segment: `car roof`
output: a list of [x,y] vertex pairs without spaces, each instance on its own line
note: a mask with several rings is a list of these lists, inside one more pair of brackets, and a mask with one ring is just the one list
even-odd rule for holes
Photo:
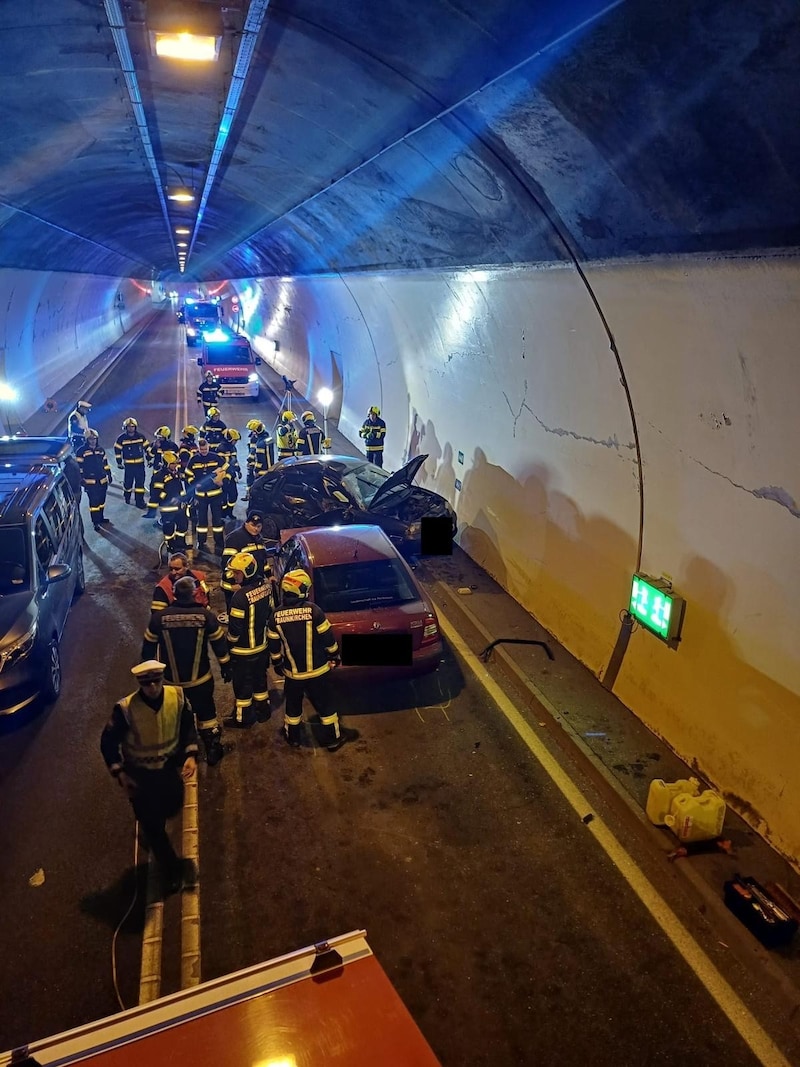
[[72,453],[72,446],[70,442],[58,437],[36,437],[15,436],[11,437],[0,437],[0,463],[31,468],[37,465],[48,464],[58,465]]
[[294,535],[302,542],[313,567],[322,567],[356,561],[367,562],[401,558],[388,536],[379,526],[364,524],[354,524],[343,526],[306,528],[296,531]]
[[58,473],[51,468],[41,467],[31,469],[9,467],[0,462],[0,525],[14,525],[24,523],[27,516],[35,510],[43,493],[51,486]]
[[287,470],[291,468],[307,466],[327,466],[340,471],[344,468],[351,468],[363,465],[367,462],[363,457],[355,457],[343,455],[327,455],[323,456],[317,455],[307,456],[303,455],[280,460],[273,469],[278,470]]

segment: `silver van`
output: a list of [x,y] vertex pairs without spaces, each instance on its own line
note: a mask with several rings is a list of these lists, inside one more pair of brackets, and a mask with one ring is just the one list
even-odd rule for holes
[[71,444],[59,438],[12,438],[0,438],[0,715],[11,715],[38,700],[53,702],[60,694],[62,681],[60,643],[72,602],[85,588],[82,531],[78,503],[70,485],[68,470],[74,461]]

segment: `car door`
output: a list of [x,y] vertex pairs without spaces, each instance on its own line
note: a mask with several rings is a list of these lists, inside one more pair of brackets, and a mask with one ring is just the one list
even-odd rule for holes
[[302,547],[296,537],[290,537],[281,547],[275,558],[273,569],[279,585],[283,575],[289,571],[300,568],[307,571],[313,580],[313,575],[307,559]]

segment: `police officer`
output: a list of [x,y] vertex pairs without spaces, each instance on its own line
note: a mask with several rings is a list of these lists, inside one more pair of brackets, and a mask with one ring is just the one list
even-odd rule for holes
[[242,552],[249,553],[256,561],[259,574],[267,579],[271,578],[270,556],[262,536],[263,514],[255,510],[249,510],[243,524],[226,535],[222,559],[222,574],[221,587],[225,597],[226,611],[230,612],[230,604],[236,585],[230,570],[230,562],[235,555]]
[[160,426],[154,431],[153,440],[150,446],[150,457],[154,471],[162,465],[163,461],[162,457],[164,452],[172,452],[177,454],[179,446],[172,440],[170,427],[166,426]]
[[68,420],[67,435],[76,450],[84,443],[87,432],[89,428],[88,413],[92,409],[92,404],[86,400],[79,400],[73,410],[69,413]]
[[221,419],[219,408],[212,406],[208,408],[206,420],[201,430],[201,434],[205,437],[211,447],[215,448],[223,441],[223,433],[227,427],[225,422]]
[[145,461],[149,454],[149,444],[146,437],[139,431],[137,419],[130,417],[123,422],[123,433],[116,439],[114,447],[117,467],[124,471],[123,494],[126,505],[131,502],[131,493],[134,493],[135,506],[143,511],[146,507],[145,500]]
[[151,612],[163,610],[175,601],[174,586],[181,577],[190,576],[195,581],[194,598],[195,602],[202,607],[209,607],[209,591],[204,572],[197,569],[190,568],[188,558],[185,552],[175,552],[169,557],[167,573],[154,587],[151,605]]
[[358,731],[341,726],[335,707],[330,675],[331,670],[340,664],[339,648],[329,621],[320,606],[307,600],[312,584],[305,570],[297,569],[285,573],[280,584],[282,604],[272,612],[267,629],[268,645],[272,664],[279,676],[284,676],[285,712],[284,726],[286,739],[290,746],[298,749],[302,744],[302,710],[304,694],[308,694],[318,712],[323,730],[323,742],[328,751],[336,751],[348,742],[358,738]]
[[153,514],[158,508],[166,546],[169,552],[186,547],[186,537],[188,530],[188,495],[185,483],[185,475],[181,468],[178,456],[175,452],[165,451],[162,455],[163,465],[153,472],[150,485],[150,497],[148,503],[148,515]]
[[223,503],[223,516],[226,521],[232,519],[236,502],[238,498],[238,490],[237,483],[242,477],[236,446],[241,437],[239,431],[233,428],[228,428],[223,432],[222,440],[216,449],[225,462],[227,472],[229,477],[224,484],[225,496]]
[[380,408],[376,406],[371,406],[368,411],[368,415],[359,432],[360,436],[365,440],[366,453],[369,461],[383,468],[383,457],[384,441],[386,430],[386,424],[380,417]]
[[205,374],[204,378],[197,390],[196,395],[198,404],[203,404],[206,415],[208,414],[208,409],[217,404],[221,387],[218,378],[214,375],[212,371],[208,370]]
[[294,425],[296,421],[294,414],[289,410],[282,412],[277,430],[277,457],[279,461],[294,456],[297,448],[297,432]]
[[220,666],[223,681],[230,681],[231,667],[225,631],[209,608],[199,606],[195,599],[195,580],[188,574],[175,582],[175,601],[163,610],[153,612],[144,635],[141,654],[143,660],[157,656],[166,663],[165,680],[184,689],[197,718],[200,737],[204,745],[208,764],[212,766],[219,762],[224,754],[214,698],[214,679],[211,671],[208,648],[210,642]]
[[75,457],[80,469],[81,484],[86,491],[89,502],[90,517],[95,530],[99,530],[104,525],[110,524],[110,520],[103,516],[108,487],[113,481],[112,475],[105,452],[99,445],[99,438],[96,430],[89,428],[86,433],[85,442],[79,447]]
[[198,452],[190,458],[186,467],[186,474],[193,497],[195,512],[197,547],[201,548],[207,545],[209,510],[211,515],[211,522],[216,554],[222,555],[224,544],[224,524],[222,506],[224,498],[224,483],[226,476],[224,461],[218,453],[210,449],[207,439],[198,437]]
[[166,820],[182,809],[184,783],[196,775],[198,740],[193,710],[181,687],[164,684],[165,663],[149,659],[131,669],[139,688],[116,703],[102,733],[100,745],[103,758],[111,774],[126,793],[149,846],[160,868],[166,892],[176,892],[182,885],[182,865],[171,844],[166,829]]
[[270,659],[267,649],[267,623],[273,606],[272,585],[260,574],[256,559],[249,552],[240,552],[231,557],[228,566],[237,588],[231,599],[228,628],[228,642],[230,647],[235,709],[233,717],[225,721],[227,725],[248,729],[256,721],[263,722],[270,718],[269,689],[267,674]]
[[323,432],[316,423],[315,416],[312,411],[308,410],[302,413],[301,419],[303,424],[297,438],[297,455],[319,455],[322,451]]

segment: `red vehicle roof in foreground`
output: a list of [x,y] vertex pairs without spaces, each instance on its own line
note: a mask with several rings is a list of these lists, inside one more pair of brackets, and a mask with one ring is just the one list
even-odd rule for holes
[[328,527],[313,527],[285,530],[281,534],[282,544],[293,535],[298,535],[304,542],[313,566],[321,567],[349,562],[354,559],[364,562],[398,558],[398,554],[391,541],[379,526],[364,524],[347,525]]

